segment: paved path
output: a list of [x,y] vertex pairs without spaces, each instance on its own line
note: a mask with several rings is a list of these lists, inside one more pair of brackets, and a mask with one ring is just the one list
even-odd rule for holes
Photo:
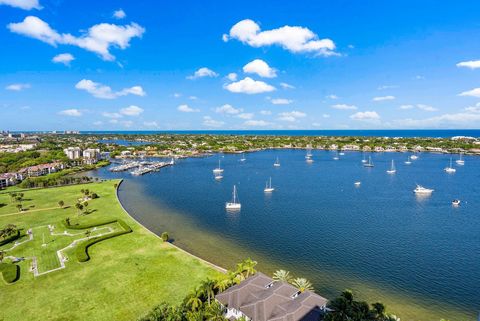
[[52,208],[48,208],[36,209],[23,211],[19,212],[9,213],[1,215],[0,216],[1,217],[9,216],[18,215],[26,214],[34,212],[44,211],[56,209],[62,209],[59,207],[50,207]]

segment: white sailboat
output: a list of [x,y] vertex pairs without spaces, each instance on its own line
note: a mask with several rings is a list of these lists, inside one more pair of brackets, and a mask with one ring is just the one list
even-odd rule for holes
[[280,167],[280,165],[279,158],[277,157],[275,162],[274,165],[276,167]]
[[245,162],[246,160],[245,155],[246,154],[242,153],[242,158],[240,160],[241,162]]
[[232,201],[225,204],[226,209],[229,210],[237,210],[241,209],[241,205],[238,201],[238,198],[236,190],[236,185],[234,185],[233,190],[232,197]]
[[417,160],[418,158],[419,157],[415,154],[411,155],[410,159],[411,157],[411,160]]
[[340,156],[344,156],[346,154],[344,152],[340,152],[339,154]]
[[452,167],[452,158],[450,158],[450,163],[448,167],[444,168],[444,171],[448,173],[452,173],[456,172],[456,169]]
[[456,164],[459,165],[464,165],[465,163],[465,162],[462,157],[462,153],[461,152],[458,160],[456,160]]
[[363,156],[362,163],[366,163],[367,161],[366,156],[365,158],[365,153],[363,153]]
[[368,163],[364,163],[363,166],[366,167],[374,167],[374,165],[372,161],[371,156],[369,156]]
[[219,159],[219,164],[217,169],[216,167],[213,171],[214,174],[223,173],[224,169],[221,168],[221,162]]
[[359,181],[357,181],[353,184],[358,187],[361,185],[361,182]]
[[409,165],[413,162],[411,162],[411,158],[412,157],[408,156],[407,161],[403,162],[407,165]]
[[339,160],[338,151],[336,151],[336,155],[332,158],[335,160]]
[[269,182],[268,180],[266,183],[266,187],[265,185],[264,192],[266,193],[270,193],[274,191],[274,188],[272,186],[272,181],[270,176]]
[[392,174],[396,173],[395,165],[394,164],[394,160],[392,160],[391,164],[391,168],[385,172],[389,173],[387,174]]
[[312,157],[311,148],[307,148],[307,152],[305,158],[308,159]]
[[215,173],[214,176],[215,180],[219,180],[223,179],[223,177],[222,173]]

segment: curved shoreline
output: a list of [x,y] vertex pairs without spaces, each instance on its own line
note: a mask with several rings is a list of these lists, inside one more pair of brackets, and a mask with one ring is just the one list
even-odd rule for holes
[[[177,246],[171,243],[167,242],[169,244],[173,247],[190,256],[210,266],[220,272],[225,274],[227,271],[226,269],[210,262],[203,259]],[[120,179],[120,182],[119,182],[115,191],[116,195],[117,201],[124,212],[133,220],[139,225],[147,231],[152,234],[156,237],[160,239],[161,239],[161,237],[146,227],[142,224],[129,213],[124,207],[118,196],[118,191],[120,186],[123,182],[123,179]]]

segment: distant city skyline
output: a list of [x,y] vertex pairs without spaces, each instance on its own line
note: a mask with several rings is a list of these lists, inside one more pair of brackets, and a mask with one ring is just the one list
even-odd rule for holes
[[259,2],[245,1],[236,3],[183,1],[168,2],[160,1],[133,2],[127,1],[102,1],[98,3],[36,0],[0,0],[0,36],[2,40],[0,79],[0,130],[25,131],[69,130],[266,130],[295,129],[445,129],[480,128],[480,27],[478,16],[480,3],[472,1],[409,1],[395,2],[373,1],[366,3],[342,1]]

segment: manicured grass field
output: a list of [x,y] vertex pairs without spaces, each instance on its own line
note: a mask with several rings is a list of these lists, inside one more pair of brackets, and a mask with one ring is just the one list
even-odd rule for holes
[[[71,243],[72,239],[66,236],[50,236],[47,225],[52,224],[62,233],[65,229],[61,221],[70,216],[72,224],[121,219],[131,227],[134,232],[105,240],[91,246],[88,250],[90,261],[78,263],[73,249],[66,252],[69,259],[66,263],[66,268],[36,277],[29,270],[32,261],[28,260],[20,263],[20,279],[9,286],[0,280],[0,301],[2,305],[1,321],[19,320],[134,320],[160,302],[180,303],[187,293],[207,277],[216,277],[219,273],[207,265],[175,248],[171,244],[163,242],[139,225],[124,212],[117,201],[114,186],[118,181],[105,182],[65,187],[24,191],[23,207],[28,209],[19,214],[15,202],[11,202],[9,194],[0,193],[0,228],[10,223],[25,229],[33,228],[34,240],[21,245],[6,255],[27,256],[36,255],[39,259],[39,273],[43,269],[50,269],[60,266],[55,254],[49,246],[61,248]],[[74,205],[81,196],[80,189],[87,189],[98,194],[100,198],[88,201],[90,214],[78,216]],[[66,208],[59,208],[57,204],[62,199]],[[45,235],[46,247],[42,247],[43,239],[41,235]],[[68,229],[69,232],[78,233],[78,230]],[[23,237],[18,241],[23,241],[27,237]],[[114,224],[108,225],[118,229]]]

